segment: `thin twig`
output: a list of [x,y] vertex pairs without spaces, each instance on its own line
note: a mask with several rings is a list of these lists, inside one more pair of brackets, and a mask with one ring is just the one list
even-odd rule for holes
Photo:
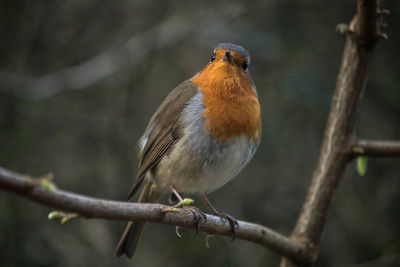
[[362,155],[373,157],[400,157],[400,141],[380,140],[371,140],[361,139],[356,141],[356,143],[352,147],[351,153],[355,156],[364,156]]

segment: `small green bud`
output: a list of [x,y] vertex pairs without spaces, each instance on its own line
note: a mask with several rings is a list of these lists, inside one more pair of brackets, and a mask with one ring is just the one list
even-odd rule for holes
[[184,206],[189,206],[193,204],[194,202],[194,200],[189,198],[184,198],[181,202],[180,204]]
[[40,182],[41,186],[46,190],[49,192],[53,192],[56,191],[57,188],[55,184],[48,179],[41,179]]
[[174,207],[173,208],[172,207],[170,211],[175,213],[179,213],[180,210],[178,208]]
[[53,211],[48,214],[48,219],[51,220],[56,220],[60,218],[60,216],[58,212],[57,211]]
[[357,159],[357,171],[360,176],[364,176],[366,174],[367,166],[367,157],[365,156],[359,156]]

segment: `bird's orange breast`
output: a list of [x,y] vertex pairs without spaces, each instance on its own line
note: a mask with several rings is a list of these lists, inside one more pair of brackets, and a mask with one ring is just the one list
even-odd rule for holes
[[210,64],[201,72],[191,79],[200,89],[203,96],[203,102],[205,106],[205,112],[202,114],[205,118],[205,128],[210,131],[214,138],[221,141],[225,141],[232,137],[241,136],[246,136],[250,138],[255,142],[259,141],[261,134],[261,122],[260,107],[256,91],[254,90],[250,79],[246,73],[236,66],[228,64],[225,62],[221,61]]

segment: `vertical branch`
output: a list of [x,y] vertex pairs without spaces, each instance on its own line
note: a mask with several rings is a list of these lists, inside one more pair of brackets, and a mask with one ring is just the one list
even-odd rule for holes
[[[356,118],[357,109],[361,100],[367,79],[368,67],[373,54],[374,47],[381,34],[379,30],[380,24],[377,0],[358,0],[357,12],[349,26],[345,28],[347,38],[333,98],[323,141],[317,166],[313,174],[310,187],[300,215],[290,238],[305,244],[314,252],[314,262],[318,256],[323,232],[331,204],[342,175],[351,155],[351,145]],[[297,264],[283,258],[280,266],[297,266]]]

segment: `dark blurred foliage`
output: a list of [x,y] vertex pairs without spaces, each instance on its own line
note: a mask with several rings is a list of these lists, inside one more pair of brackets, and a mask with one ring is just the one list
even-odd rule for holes
[[[209,1],[101,1],[97,0],[31,1],[1,0],[0,5],[0,85],[4,90],[0,91],[0,165],[13,170],[38,176],[53,172],[58,186],[64,189],[96,197],[120,200],[125,198],[135,175],[137,163],[135,146],[150,117],[164,97],[177,85],[197,72],[208,63],[214,44],[229,41],[244,45],[252,55],[251,72],[258,90],[263,112],[263,141],[251,164],[232,182],[209,196],[216,207],[240,219],[260,223],[289,235],[299,213],[317,159],[344,44],[344,37],[334,32],[336,24],[350,21],[355,11],[355,1],[235,1],[231,2]],[[6,266],[277,266],[280,257],[260,246],[239,240],[230,243],[228,238],[216,237],[210,239],[211,248],[206,248],[203,233],[193,238],[190,230],[182,230],[183,239],[177,237],[172,226],[148,225],[133,261],[114,258],[114,249],[125,223],[82,219],[63,225],[46,220],[50,209],[0,191],[0,265]],[[400,266],[400,159],[369,159],[367,173],[363,178],[357,175],[354,163],[349,164],[335,199],[325,233],[321,256],[316,266]],[[156,47],[137,64],[128,64],[136,56],[141,56],[141,49],[126,57],[127,64],[117,72],[79,90],[65,90],[47,98],[30,99],[16,91],[11,92],[1,83],[4,73],[14,73],[26,78],[41,77],[49,73],[80,64],[105,51],[121,47],[133,36],[147,31],[173,16],[182,21],[175,27],[187,27],[188,31],[180,40],[160,46],[155,41],[147,45]],[[357,133],[363,138],[400,139],[400,3],[390,0],[391,15],[387,19],[389,40],[379,42],[370,71],[370,77],[359,115]],[[194,197],[198,205],[203,208],[198,198]]]

